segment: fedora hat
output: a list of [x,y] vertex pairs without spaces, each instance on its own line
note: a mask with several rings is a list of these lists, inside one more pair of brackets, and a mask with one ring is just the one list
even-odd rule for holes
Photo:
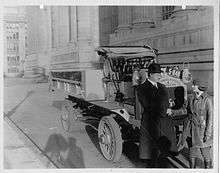
[[148,73],[161,73],[162,71],[160,65],[156,63],[153,63],[149,65],[148,69]]

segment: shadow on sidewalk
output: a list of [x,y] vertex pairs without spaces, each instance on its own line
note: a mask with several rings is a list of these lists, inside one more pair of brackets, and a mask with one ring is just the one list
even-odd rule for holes
[[29,91],[28,92],[26,95],[16,106],[6,113],[4,113],[4,117],[6,117],[10,118],[16,111],[27,98],[31,96],[34,92],[33,90]]
[[44,150],[44,153],[48,155],[54,162],[58,163],[60,167],[65,168],[85,168],[84,160],[83,158],[83,154],[81,148],[76,145],[76,139],[72,137],[69,137],[67,141],[61,134],[56,134],[56,133],[49,136],[46,146]]

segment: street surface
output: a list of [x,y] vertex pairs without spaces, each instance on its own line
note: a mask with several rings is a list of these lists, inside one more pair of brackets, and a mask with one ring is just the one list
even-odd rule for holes
[[[23,131],[35,144],[34,146],[26,137],[20,137],[23,143],[18,145],[23,146],[28,146],[28,153],[35,153],[37,156],[31,159],[35,161],[39,160],[32,168],[55,168],[51,161],[59,168],[146,168],[146,164],[141,161],[138,157],[138,145],[133,143],[125,143],[123,147],[123,154],[119,162],[113,163],[106,160],[102,155],[99,146],[97,136],[97,131],[98,121],[92,120],[75,124],[73,130],[69,133],[65,132],[62,128],[60,120],[60,116],[61,106],[64,100],[64,97],[62,93],[50,93],[48,90],[48,83],[35,83],[33,79],[11,78],[4,78],[4,115],[7,126],[4,122],[4,139],[5,137],[4,146],[4,168],[25,168],[17,163],[14,165],[10,165],[11,160],[9,158],[11,153],[19,153],[20,158],[25,157],[25,152],[21,152],[21,148],[17,146],[11,147],[12,143],[7,137],[10,132],[6,130],[12,128],[18,133],[22,133],[18,131]],[[184,157],[180,154],[181,161],[175,158],[171,159],[174,167],[188,168],[188,163]],[[37,145],[40,150],[36,151],[36,145]],[[16,124],[14,125],[9,121],[10,120]],[[18,130],[15,126],[16,125],[21,130]],[[48,160],[45,156],[49,158]]]
[[[118,163],[112,163],[104,159],[100,151],[97,138],[97,132],[93,126],[97,127],[98,123],[92,120],[88,123],[80,122],[74,126],[73,131],[70,133],[65,132],[62,128],[60,121],[60,111],[64,98],[63,93],[48,93],[48,83],[35,84],[33,79],[6,78],[4,81],[4,116],[9,118],[15,122],[44,152],[61,168],[125,168],[144,167],[145,164],[138,160],[138,148],[135,144],[125,147],[125,154],[123,155]],[[57,155],[57,153],[61,152],[61,159]]]
[[12,123],[6,119],[5,120],[3,124],[4,124],[4,168],[7,169],[11,169],[15,168],[20,169],[26,169],[53,168],[57,168],[53,166],[55,165],[50,164],[46,165],[45,163],[48,163],[47,158],[43,157],[42,156],[39,151],[35,147],[34,148],[32,143],[26,139],[14,128]]

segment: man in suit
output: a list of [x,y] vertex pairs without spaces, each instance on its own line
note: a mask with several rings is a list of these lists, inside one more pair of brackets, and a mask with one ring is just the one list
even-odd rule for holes
[[160,80],[161,76],[161,72],[162,72],[159,64],[153,63],[149,65],[148,72],[148,79],[147,79],[138,86],[137,87],[137,93],[138,99],[144,111],[143,112],[141,120],[140,136],[139,153],[140,159],[142,159],[149,163],[149,166],[155,167],[156,160],[158,156],[158,150],[157,141],[159,140],[160,136],[164,136],[161,134],[160,127],[160,117],[162,116],[166,116],[167,112],[167,108],[169,107],[168,97],[168,93],[165,86],[162,84],[157,82]]

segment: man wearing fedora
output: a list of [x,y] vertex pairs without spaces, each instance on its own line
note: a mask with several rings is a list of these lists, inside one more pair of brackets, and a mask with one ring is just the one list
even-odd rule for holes
[[208,83],[198,79],[193,81],[192,89],[194,94],[190,97],[188,98],[187,111],[188,115],[188,119],[185,124],[184,127],[183,135],[183,139],[182,141],[184,146],[186,139],[190,150],[190,168],[196,168],[196,161],[195,163],[196,158],[200,158],[200,153],[203,159],[205,168],[211,168],[212,166],[212,159],[210,151],[213,143],[213,105],[211,97],[207,94]]
[[143,108],[143,112],[141,120],[140,137],[139,142],[139,153],[140,159],[141,159],[145,160],[148,164],[148,166],[156,167],[155,166],[158,155],[157,142],[161,134],[160,133],[160,117],[162,116],[166,116],[167,110],[169,106],[168,98],[168,94],[166,88],[163,84],[157,82],[160,80],[161,76],[161,72],[162,72],[159,64],[153,63],[149,65],[148,70],[148,78],[139,85],[137,87],[137,93],[138,99],[140,103]]

